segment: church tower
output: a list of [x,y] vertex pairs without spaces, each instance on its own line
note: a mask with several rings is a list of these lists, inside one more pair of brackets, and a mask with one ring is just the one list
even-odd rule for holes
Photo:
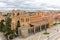
[[18,20],[20,24],[20,19],[19,21],[20,18],[19,17],[21,13],[20,10],[12,10],[11,15],[12,20],[11,24],[11,28],[12,30],[16,29],[17,24]]

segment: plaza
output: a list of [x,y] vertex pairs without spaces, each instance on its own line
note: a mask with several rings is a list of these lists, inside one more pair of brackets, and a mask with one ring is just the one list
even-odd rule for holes
[[[59,40],[60,38],[60,24],[56,25],[51,28],[47,28],[49,29],[47,31],[51,34],[46,35],[42,34],[46,31],[42,31],[32,35],[26,38],[22,38],[18,37],[12,40]],[[57,30],[58,30],[58,31],[57,32]],[[49,36],[49,37],[48,38],[48,36]]]

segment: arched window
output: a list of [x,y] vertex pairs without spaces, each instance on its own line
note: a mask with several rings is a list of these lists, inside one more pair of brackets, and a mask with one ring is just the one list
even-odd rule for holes
[[26,18],[26,22],[30,21],[29,20],[29,18]]
[[24,20],[25,19],[21,18],[21,22],[24,22]]
[[20,27],[20,21],[17,21],[16,33],[17,35],[18,33],[18,27]]
[[20,21],[17,21],[17,27],[20,27]]
[[17,17],[19,14],[20,13],[17,13]]

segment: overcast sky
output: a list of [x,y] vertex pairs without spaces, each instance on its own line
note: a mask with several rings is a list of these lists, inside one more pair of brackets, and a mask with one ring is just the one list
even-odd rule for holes
[[9,10],[16,9],[20,9],[27,10],[25,9],[38,10],[60,10],[60,0],[0,0],[0,10]]

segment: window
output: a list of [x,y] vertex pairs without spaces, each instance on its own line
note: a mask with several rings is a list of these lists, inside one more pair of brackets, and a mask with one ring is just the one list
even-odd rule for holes
[[17,27],[20,27],[20,23],[21,22],[17,21]]
[[25,19],[21,18],[21,22],[24,22],[24,20]]
[[29,20],[29,18],[26,18],[26,22],[30,21]]
[[17,17],[19,14],[20,13],[17,13]]

